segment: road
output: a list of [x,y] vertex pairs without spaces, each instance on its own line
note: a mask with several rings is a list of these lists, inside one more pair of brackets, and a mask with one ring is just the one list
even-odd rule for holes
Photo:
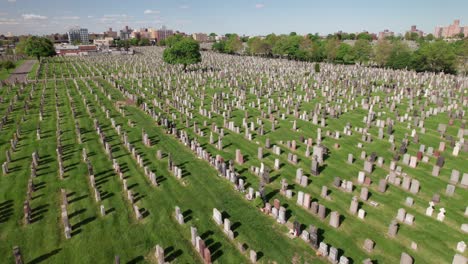
[[33,66],[36,61],[34,60],[28,60],[24,62],[24,63],[14,70],[6,81],[9,83],[20,82],[26,82],[28,73],[30,72]]

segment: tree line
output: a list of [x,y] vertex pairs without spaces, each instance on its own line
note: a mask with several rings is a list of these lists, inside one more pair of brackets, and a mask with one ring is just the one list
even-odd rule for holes
[[[357,64],[369,66],[414,70],[418,72],[426,71],[450,73],[454,74],[458,72],[464,74],[468,72],[467,66],[468,52],[468,38],[448,42],[441,40],[435,40],[429,34],[426,38],[422,37],[410,43],[417,47],[410,48],[409,42],[397,37],[390,37],[382,40],[372,41],[372,36],[366,33],[362,33],[352,37],[335,35],[330,35],[324,39],[320,38],[317,34],[309,34],[303,37],[293,32],[288,35],[279,35],[271,34],[264,37],[252,37],[245,41],[236,34],[226,34],[226,39],[213,44],[213,50],[223,53],[235,54],[234,53],[266,57],[278,57],[301,61],[338,63],[339,64]],[[353,45],[344,41],[352,38]],[[407,38],[414,38],[411,34]]]

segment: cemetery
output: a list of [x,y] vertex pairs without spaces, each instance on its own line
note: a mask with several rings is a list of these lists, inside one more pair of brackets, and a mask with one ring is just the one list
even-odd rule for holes
[[64,57],[44,58],[25,83],[0,84],[0,165],[0,263],[355,263],[468,263],[468,222],[468,78],[461,76],[321,63],[319,72],[313,63],[288,60],[202,52],[202,62],[191,66],[170,65],[163,62],[163,48],[141,46],[133,57],[105,54],[87,57]]

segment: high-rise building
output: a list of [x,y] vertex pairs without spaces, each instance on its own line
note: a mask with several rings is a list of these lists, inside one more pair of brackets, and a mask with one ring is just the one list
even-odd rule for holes
[[207,34],[203,33],[194,33],[193,35],[192,33],[192,38],[197,41],[200,42],[205,42],[209,41],[209,38]]
[[456,19],[458,20],[454,20],[454,23],[448,26],[444,27],[438,26],[435,28],[434,35],[437,38],[447,38],[454,37],[459,34],[463,33],[465,37],[468,36],[468,26],[461,27],[460,24],[460,20]]
[[82,28],[73,28],[68,31],[68,40],[70,44],[75,43],[73,42],[78,42],[82,44],[89,44],[89,38],[88,29]]
[[117,38],[117,34],[118,35],[116,31],[112,31],[112,28],[109,28],[109,30],[105,32],[104,31],[104,36],[106,37],[115,38],[113,39]]
[[387,29],[383,30],[385,31],[379,32],[378,37],[379,41],[380,40],[384,39],[388,37],[392,37],[394,36],[394,32],[391,31]]
[[406,32],[409,33],[417,33],[419,37],[422,37],[424,33],[422,32],[424,31],[419,30],[416,25],[412,25],[409,31]]
[[134,29],[131,29],[127,26],[125,26],[125,28],[121,30],[120,29],[120,33],[119,36],[121,40],[125,40],[129,39],[131,34],[133,30]]
[[164,26],[162,28],[156,31],[156,39],[158,42],[162,40],[164,40],[169,37],[173,35],[174,35],[173,31],[168,29]]

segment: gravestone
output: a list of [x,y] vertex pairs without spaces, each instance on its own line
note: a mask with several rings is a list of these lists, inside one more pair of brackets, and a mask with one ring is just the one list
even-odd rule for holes
[[374,246],[375,242],[370,239],[365,239],[364,244],[363,246],[366,251],[370,253],[371,252],[373,251]]
[[384,193],[386,191],[387,185],[387,181],[384,179],[380,179],[379,183],[379,187],[378,188],[379,192]]
[[400,263],[401,264],[413,264],[413,258],[408,254],[404,252],[401,254]]
[[363,187],[361,188],[360,199],[361,199],[365,201],[369,200],[368,199],[368,189],[367,187]]
[[324,205],[320,204],[318,206],[318,215],[321,220],[324,220],[325,218],[326,211],[326,207]]
[[337,211],[333,211],[332,213],[331,211],[330,218],[330,223],[329,221],[330,226],[335,227],[333,228],[338,228],[340,224],[340,215]]
[[391,237],[395,237],[397,233],[398,229],[398,222],[396,220],[392,220],[391,224],[389,225],[388,234]]
[[447,184],[446,191],[446,195],[449,196],[453,196],[455,191],[455,187],[456,189],[455,185],[449,184]]

